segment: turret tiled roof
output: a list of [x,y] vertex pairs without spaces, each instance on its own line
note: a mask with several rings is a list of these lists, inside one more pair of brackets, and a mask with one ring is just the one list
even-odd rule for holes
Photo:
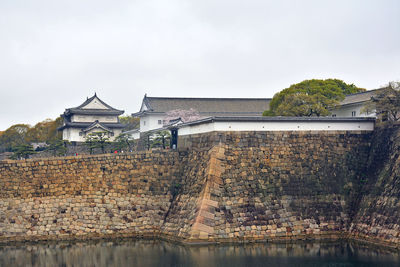
[[[66,109],[63,115],[64,117],[69,116],[73,114],[92,115],[120,115],[124,113],[124,112],[125,111],[116,109],[107,104],[98,97],[96,93],[95,93],[93,97],[87,98],[87,100],[77,107],[71,108]],[[97,100],[106,108],[83,108],[86,106],[90,104],[93,100]]]

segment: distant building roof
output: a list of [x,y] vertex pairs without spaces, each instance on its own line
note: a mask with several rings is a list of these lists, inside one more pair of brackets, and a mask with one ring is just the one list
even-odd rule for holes
[[363,92],[347,95],[344,100],[340,102],[340,105],[348,105],[365,102],[369,101],[373,95],[374,96],[380,89],[373,89],[375,90],[371,90]]
[[138,116],[145,113],[163,113],[177,109],[185,110],[194,109],[203,115],[222,115],[226,114],[255,116],[260,115],[266,110],[269,109],[270,98],[187,98],[165,97],[148,97],[145,95],[143,100],[141,110],[137,113],[131,115]]
[[63,115],[64,117],[69,116],[73,114],[92,115],[120,115],[124,113],[124,112],[125,111],[116,109],[110,106],[100,99],[95,92],[94,96],[93,96],[89,98],[80,105],[76,107],[66,109]]

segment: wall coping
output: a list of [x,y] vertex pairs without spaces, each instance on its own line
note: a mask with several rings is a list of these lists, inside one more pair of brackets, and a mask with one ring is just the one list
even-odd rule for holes
[[214,122],[375,122],[376,119],[372,117],[284,117],[280,116],[272,117],[265,116],[253,117],[240,117],[218,116],[213,116],[215,117],[210,117],[194,121],[184,123],[179,125],[179,127],[184,126],[191,125],[195,125]]

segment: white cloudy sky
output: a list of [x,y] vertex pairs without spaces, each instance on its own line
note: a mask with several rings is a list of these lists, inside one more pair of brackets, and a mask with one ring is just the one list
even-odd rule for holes
[[128,113],[137,112],[144,94],[152,96],[226,97],[272,97],[274,93],[304,79],[317,78],[338,78],[368,89],[376,88],[391,80],[400,80],[400,0],[245,0],[145,0],[141,1],[71,0],[0,0],[0,130],[4,130],[13,124],[24,123],[34,124],[47,118],[55,118],[67,108],[78,105],[96,92],[105,102]]

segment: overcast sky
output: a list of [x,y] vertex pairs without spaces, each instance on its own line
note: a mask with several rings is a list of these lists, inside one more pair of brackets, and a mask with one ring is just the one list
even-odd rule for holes
[[4,130],[13,124],[22,123],[34,124],[47,118],[55,118],[67,108],[78,106],[95,92],[107,103],[130,114],[139,110],[141,101],[145,93],[152,96],[199,97],[271,97],[277,92],[303,80],[313,78],[338,78],[366,89],[374,89],[392,80],[400,80],[400,0],[303,0],[299,1],[255,0],[157,0],[130,1],[80,0],[57,1],[25,0],[0,0],[0,130]]

